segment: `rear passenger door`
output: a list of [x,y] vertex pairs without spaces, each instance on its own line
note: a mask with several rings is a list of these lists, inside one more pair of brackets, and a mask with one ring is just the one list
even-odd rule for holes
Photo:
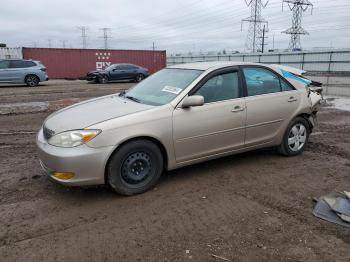
[[132,65],[127,65],[125,66],[126,74],[126,78],[131,79],[136,77],[137,71],[137,67],[136,67]]
[[293,86],[276,73],[271,70],[264,67],[254,66],[249,66],[245,67],[241,67],[242,73],[244,77],[246,90],[246,107],[247,111],[246,126],[245,146],[252,146],[271,142],[292,118],[297,110],[300,103],[301,96],[300,91],[296,90]]
[[10,60],[9,70],[8,71],[11,81],[20,82],[24,81],[24,78],[27,71],[27,70],[24,69],[27,67],[25,61],[21,60]]

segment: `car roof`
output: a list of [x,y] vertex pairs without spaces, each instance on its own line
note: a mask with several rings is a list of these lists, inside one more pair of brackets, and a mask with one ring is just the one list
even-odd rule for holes
[[39,62],[31,59],[27,59],[15,58],[6,58],[4,59],[0,59],[0,61],[20,61],[18,60],[22,61],[26,61]]
[[217,69],[230,66],[249,65],[261,65],[261,64],[245,62],[237,61],[214,61],[212,62],[197,62],[193,63],[179,64],[171,66],[167,67],[169,68],[184,69],[205,70],[212,69]]

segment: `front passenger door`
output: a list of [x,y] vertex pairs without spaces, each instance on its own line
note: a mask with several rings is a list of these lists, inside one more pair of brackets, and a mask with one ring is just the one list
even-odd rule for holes
[[122,65],[118,65],[110,72],[110,76],[111,80],[119,80],[124,79],[125,73],[124,66]]
[[7,60],[3,60],[1,61],[0,62],[0,81],[8,81],[10,80],[8,71],[9,65],[9,61]]
[[173,136],[176,159],[178,163],[192,160],[208,156],[219,154],[241,148],[244,144],[244,136],[245,132],[244,128],[246,115],[245,106],[245,101],[242,95],[239,78],[238,71],[227,71],[215,74],[190,95],[200,95],[204,97],[204,105],[188,108],[177,107],[173,113]]

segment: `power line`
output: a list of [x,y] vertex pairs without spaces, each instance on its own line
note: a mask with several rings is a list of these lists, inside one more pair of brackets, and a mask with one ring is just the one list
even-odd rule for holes
[[104,49],[108,50],[106,49],[108,49],[108,39],[111,38],[108,34],[108,32],[112,29],[110,28],[100,28],[101,31],[103,31],[103,36],[102,36],[104,39]]
[[302,13],[306,11],[307,10],[309,6],[313,6],[311,2],[308,0],[283,0],[282,5],[282,11],[284,3],[287,3],[291,11],[293,11],[292,23],[292,27],[284,31],[281,32],[283,33],[292,35],[289,44],[289,49],[293,50],[300,49],[301,49],[300,35],[305,35],[309,34],[306,30],[302,28],[301,23]]
[[77,28],[80,30],[81,30],[81,34],[82,42],[83,49],[86,49],[87,45],[87,36],[86,31],[89,29],[85,26],[81,26]]
[[246,47],[247,49],[252,51],[253,52],[259,51],[260,48],[262,43],[262,30],[261,25],[264,24],[268,25],[268,21],[264,20],[261,14],[261,10],[266,7],[269,1],[270,0],[268,0],[264,3],[263,4],[263,0],[251,0],[248,2],[245,0],[247,5],[251,7],[251,16],[242,20],[242,24],[245,22],[249,22],[249,29],[246,41]]

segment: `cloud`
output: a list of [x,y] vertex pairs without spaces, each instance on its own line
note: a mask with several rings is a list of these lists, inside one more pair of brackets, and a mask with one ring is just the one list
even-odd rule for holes
[[[166,49],[170,52],[181,52],[205,50],[236,50],[243,51],[248,27],[246,23],[241,32],[241,20],[250,15],[250,7],[246,6],[244,0],[197,0],[169,1],[151,0],[147,1],[109,0],[77,0],[73,1],[63,0],[33,0],[29,1],[11,0],[2,0],[0,14],[0,42],[4,42],[11,46],[30,46],[47,47],[49,38],[53,47],[61,47],[63,40],[67,47],[81,48],[82,42],[78,26],[88,26],[88,48],[103,48],[102,32],[98,28],[105,27],[112,28],[109,41],[110,48],[127,49],[151,49],[153,41],[158,49]],[[315,0],[313,14],[307,12],[303,14],[303,27],[311,33],[302,37],[302,44],[304,48],[335,46],[341,48],[350,47],[350,4],[345,0],[333,1]],[[263,17],[269,21],[268,44],[268,48],[272,48],[273,38],[276,48],[282,49],[288,47],[289,36],[280,33],[291,26],[292,12],[285,6],[284,11],[281,10],[281,0],[271,0],[262,12]]]

